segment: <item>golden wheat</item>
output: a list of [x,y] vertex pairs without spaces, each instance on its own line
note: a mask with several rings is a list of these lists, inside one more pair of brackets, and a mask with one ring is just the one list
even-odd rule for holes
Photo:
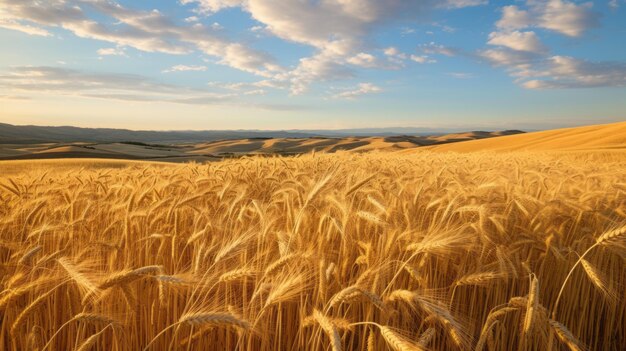
[[423,153],[310,154],[293,157],[245,157],[207,164],[105,163],[98,161],[78,161],[63,167],[38,167],[35,161],[23,162],[21,171],[12,165],[10,176],[0,168],[0,347],[4,350],[217,350],[315,350],[515,350],[522,349],[621,350],[626,342],[626,270],[624,262],[626,243],[626,159],[610,156],[563,153]]

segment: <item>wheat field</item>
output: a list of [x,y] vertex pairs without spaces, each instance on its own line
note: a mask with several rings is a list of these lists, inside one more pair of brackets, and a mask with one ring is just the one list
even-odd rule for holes
[[147,163],[101,164],[95,161],[74,161],[64,166],[30,162],[0,165],[0,349],[7,350],[604,350],[622,350],[626,342],[626,163],[625,158],[543,153],[424,153],[310,154],[293,157],[247,157],[208,164],[160,165]]

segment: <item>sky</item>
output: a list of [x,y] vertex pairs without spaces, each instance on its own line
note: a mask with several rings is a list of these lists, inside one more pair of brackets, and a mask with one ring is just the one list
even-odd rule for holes
[[577,1],[569,0],[197,0],[0,0],[0,122],[23,125],[63,125],[158,130],[257,129],[273,130],[414,127],[473,129],[538,129],[626,121],[626,0]]

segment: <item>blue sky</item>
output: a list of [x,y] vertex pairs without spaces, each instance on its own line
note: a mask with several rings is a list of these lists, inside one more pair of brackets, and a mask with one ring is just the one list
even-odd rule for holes
[[124,1],[102,0],[0,0],[0,122],[17,124],[66,125],[144,129],[322,129],[378,127],[440,127],[464,129],[538,129],[626,120],[626,0],[583,1],[549,0],[494,1],[480,0],[192,0]]

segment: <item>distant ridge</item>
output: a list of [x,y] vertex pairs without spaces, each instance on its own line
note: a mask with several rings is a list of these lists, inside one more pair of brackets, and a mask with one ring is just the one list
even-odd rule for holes
[[[66,126],[57,127],[37,126],[22,126],[0,123],[0,144],[15,144],[88,142],[92,143],[129,142],[170,144],[185,143],[207,142],[221,140],[229,140],[263,138],[276,138],[347,137],[382,137],[405,136],[432,136],[452,134],[467,135],[466,131],[447,129],[423,128],[379,128],[328,130],[280,130],[272,131],[250,130],[218,130],[196,131],[139,131],[123,129],[99,128],[85,128]],[[494,136],[493,132],[472,131],[473,136],[465,139],[471,139]],[[500,132],[494,132],[498,135],[507,135],[521,133],[523,131],[512,130]]]
[[127,142],[160,143],[180,143],[210,141],[228,139],[261,138],[283,137],[304,138],[316,136],[313,134],[296,132],[276,131],[267,132],[263,131],[138,131],[123,129],[97,128],[83,128],[66,126],[60,127],[28,126],[19,126],[0,123],[0,144],[24,144],[54,142]]
[[[412,135],[323,137],[294,132],[253,132],[254,137],[249,137],[250,132],[238,131],[221,134],[217,132],[168,132],[140,132],[96,129],[52,128],[39,127],[33,128],[9,128],[13,133],[5,133],[5,143],[0,142],[0,160],[56,159],[61,158],[86,158],[144,160],[175,162],[202,162],[249,155],[297,155],[314,151],[321,153],[347,152],[358,153],[374,151],[391,152],[414,149],[432,145],[461,142],[475,139],[494,138],[517,133],[520,131],[486,132],[471,132],[426,136]],[[269,137],[286,133],[289,137]],[[49,131],[55,134],[41,135]],[[119,138],[125,141],[114,141]],[[89,141],[96,139],[105,141]]]

